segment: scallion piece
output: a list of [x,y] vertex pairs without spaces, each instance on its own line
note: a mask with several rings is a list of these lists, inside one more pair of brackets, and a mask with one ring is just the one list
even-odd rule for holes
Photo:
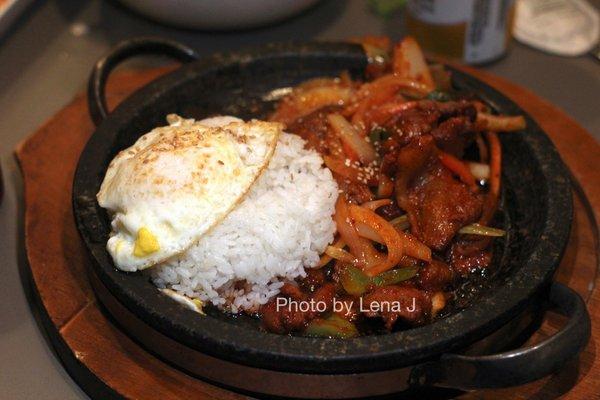
[[405,230],[409,228],[410,224],[408,218],[408,214],[403,214],[405,215],[400,216],[389,221],[393,226],[401,230]]
[[427,95],[427,99],[442,102],[446,102],[451,100],[451,96],[446,92],[441,91],[437,90],[434,90]]
[[353,266],[348,265],[341,274],[340,278],[342,285],[344,289],[347,293],[352,295],[359,296],[366,292],[368,286],[371,282],[369,277],[364,274],[361,270]]
[[502,237],[507,233],[503,230],[482,225],[475,223],[466,226],[460,229],[458,233],[464,234],[468,234],[485,236],[498,237]]
[[382,128],[375,128],[370,132],[369,137],[370,144],[371,143],[381,142],[387,140],[391,135],[388,131]]
[[318,337],[339,338],[345,339],[358,336],[358,330],[354,324],[335,314],[334,314],[326,318],[319,318],[311,321],[304,332],[306,336]]
[[377,286],[384,286],[391,285],[413,278],[417,273],[417,268],[397,268],[382,273],[372,278],[373,284]]

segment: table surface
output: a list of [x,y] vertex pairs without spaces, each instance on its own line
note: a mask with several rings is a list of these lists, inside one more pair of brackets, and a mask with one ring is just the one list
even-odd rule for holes
[[[298,17],[272,27],[237,33],[204,33],[163,27],[134,14],[113,1],[95,1],[77,2],[64,0],[36,1],[0,40],[0,156],[5,186],[4,200],[0,208],[0,247],[3,288],[0,292],[0,397],[9,399],[86,399],[85,395],[60,364],[39,326],[37,313],[31,304],[30,287],[23,277],[25,254],[23,246],[22,205],[22,180],[11,152],[18,143],[84,89],[89,71],[94,61],[120,40],[141,35],[160,36],[179,40],[195,48],[200,55],[274,41],[318,39],[335,40],[367,34],[387,35],[395,39],[402,37],[404,29],[400,15],[384,21],[370,13],[364,0],[327,0]],[[548,55],[515,43],[506,57],[484,68],[523,86],[562,108],[600,141],[600,113],[598,108],[600,88],[600,64],[590,57],[566,58]],[[600,0],[593,0],[593,4],[600,8]]]

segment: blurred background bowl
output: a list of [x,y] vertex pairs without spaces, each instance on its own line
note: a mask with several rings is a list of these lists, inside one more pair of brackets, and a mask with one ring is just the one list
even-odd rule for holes
[[119,0],[128,7],[152,19],[166,24],[184,28],[208,30],[234,30],[258,27],[274,23],[301,12],[321,0],[187,0]]

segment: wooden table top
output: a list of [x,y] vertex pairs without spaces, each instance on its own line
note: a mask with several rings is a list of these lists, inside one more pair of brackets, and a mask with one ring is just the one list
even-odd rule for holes
[[[70,202],[72,177],[80,151],[93,130],[84,96],[79,96],[19,146],[16,152],[24,177],[25,187],[25,236],[30,277],[37,294],[38,305],[43,312],[45,326],[67,369],[90,395],[100,398],[164,398],[238,399],[246,397],[193,378],[164,363],[147,352],[130,339],[101,312],[85,274],[86,255],[74,225]],[[460,395],[463,399],[548,399],[562,397],[569,399],[600,399],[600,361],[596,355],[595,344],[600,338],[600,294],[595,286],[598,257],[598,237],[595,222],[600,214],[600,194],[597,164],[600,159],[600,146],[585,130],[558,109],[524,89],[489,74],[469,69],[474,74],[510,97],[534,117],[555,143],[580,186],[574,191],[575,217],[570,244],[556,279],[570,285],[586,298],[593,323],[592,339],[583,354],[560,371],[542,380],[516,388],[473,392]],[[115,104],[137,87],[163,73],[162,70],[123,71],[112,77],[109,86],[109,103]],[[559,327],[560,320],[549,316],[532,341],[546,337]]]

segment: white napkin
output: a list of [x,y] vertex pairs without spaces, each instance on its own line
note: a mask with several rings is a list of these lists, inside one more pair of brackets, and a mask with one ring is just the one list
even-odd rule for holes
[[513,35],[516,39],[535,48],[551,53],[566,56],[580,56],[590,51],[598,43],[600,32],[600,20],[597,10],[584,0],[517,0]]

